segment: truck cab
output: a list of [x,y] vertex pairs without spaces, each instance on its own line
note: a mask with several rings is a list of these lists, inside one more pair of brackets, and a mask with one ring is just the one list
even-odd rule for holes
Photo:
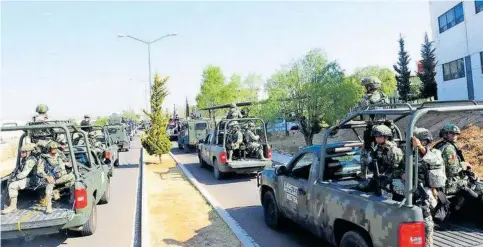
[[[376,247],[397,246],[425,246],[425,227],[421,208],[413,203],[413,195],[417,187],[417,177],[418,167],[414,165],[411,140],[416,122],[423,116],[430,113],[435,114],[458,112],[483,111],[483,107],[473,102],[464,102],[470,105],[458,106],[445,106],[439,103],[416,106],[407,104],[397,105],[379,105],[380,109],[371,108],[352,113],[338,124],[325,131],[321,144],[304,148],[286,164],[264,169],[257,177],[257,181],[266,224],[272,228],[277,228],[287,219],[295,222],[305,229],[335,245],[344,247],[355,246],[372,246]],[[405,136],[400,135],[394,140],[405,152],[404,164],[407,177],[405,184],[405,195],[402,201],[387,199],[370,192],[363,192],[356,189],[361,180],[356,176],[360,170],[360,151],[364,144],[363,133],[369,122],[355,119],[378,115],[388,117],[399,128],[407,127]],[[470,224],[451,223],[443,228],[436,224],[433,240],[435,246],[483,246],[483,230]],[[332,141],[328,139],[343,130],[351,131],[358,140],[350,141]],[[401,119],[406,119],[408,124],[400,124]]]

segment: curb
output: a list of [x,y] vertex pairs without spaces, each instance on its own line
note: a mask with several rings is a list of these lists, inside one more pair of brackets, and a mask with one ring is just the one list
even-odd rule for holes
[[210,195],[199,183],[194,177],[188,169],[176,158],[172,152],[169,152],[170,155],[175,161],[185,175],[189,180],[208,202],[215,210],[218,214],[230,228],[242,244],[243,246],[248,247],[260,247],[235,220],[229,214],[225,209],[221,208],[217,200]]
[[141,148],[140,166],[141,170],[142,191],[140,192],[142,193],[141,204],[142,205],[141,210],[142,215],[141,218],[141,232],[142,230],[141,239],[141,246],[144,247],[150,247],[150,236],[149,223],[149,219],[148,215],[149,215],[147,204],[148,206],[147,199],[147,189],[146,185],[145,172],[144,167],[145,169],[144,160],[144,150],[145,149]]

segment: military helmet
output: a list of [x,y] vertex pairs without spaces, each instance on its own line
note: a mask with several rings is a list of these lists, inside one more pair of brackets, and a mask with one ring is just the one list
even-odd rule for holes
[[372,132],[372,136],[378,137],[379,136],[393,137],[392,136],[392,130],[388,127],[385,125],[378,125],[374,127],[373,126]]
[[442,129],[440,131],[440,136],[441,136],[448,133],[460,134],[461,132],[459,128],[459,127],[454,124],[449,123],[445,125],[444,125]]
[[372,76],[370,77],[366,77],[361,79],[361,84],[366,87],[370,86],[371,87],[377,89],[379,89],[380,88],[382,83],[377,77]]
[[86,114],[85,113],[84,118],[90,118],[90,115]]
[[227,125],[231,127],[234,126],[239,126],[239,125],[238,121],[232,121]]
[[58,147],[57,143],[54,141],[52,141],[48,143],[47,148],[50,149],[57,149]]
[[20,150],[20,151],[25,152],[23,151],[29,152],[34,150],[35,148],[35,144],[31,143],[26,143],[28,144],[23,145]]
[[252,122],[249,122],[248,125],[249,128],[254,128],[255,126],[256,125]]
[[431,133],[428,129],[424,128],[415,128],[414,131],[414,136],[420,140],[426,140],[431,142],[432,140],[433,142],[433,137]]
[[65,136],[63,135],[61,135],[57,137],[56,142],[57,142],[62,145],[65,145],[66,143]]
[[44,104],[39,104],[36,108],[36,112],[40,114],[45,114],[48,110],[48,106]]
[[231,103],[230,108],[236,108],[236,103]]

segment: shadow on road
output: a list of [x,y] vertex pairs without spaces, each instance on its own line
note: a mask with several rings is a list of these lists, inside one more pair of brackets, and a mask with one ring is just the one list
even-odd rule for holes
[[128,169],[135,168],[139,168],[139,164],[128,164],[126,165],[121,165],[117,167],[114,168],[116,169]]
[[291,221],[284,222],[280,229],[274,230],[265,225],[264,219],[263,208],[262,206],[249,206],[247,207],[238,207],[225,210],[240,224],[240,225],[248,234],[251,237],[261,246],[265,247],[288,246],[306,246],[310,247],[315,246],[319,247],[323,246],[332,247],[330,244],[312,234],[295,223]]
[[55,247],[63,245],[66,245],[65,240],[66,242],[67,238],[71,238],[71,234],[67,235],[64,233],[58,233],[60,234],[56,234],[40,236],[34,237],[33,239],[27,240],[24,238],[13,239],[3,240],[1,242],[1,246],[4,247],[40,247],[38,246],[47,247]]
[[188,164],[183,164],[193,175],[196,179],[199,182],[206,185],[229,184],[234,183],[245,182],[256,178],[256,173],[250,174],[225,174],[221,180],[215,180],[213,173],[213,169],[211,166],[203,167],[200,166],[199,163],[186,163]]

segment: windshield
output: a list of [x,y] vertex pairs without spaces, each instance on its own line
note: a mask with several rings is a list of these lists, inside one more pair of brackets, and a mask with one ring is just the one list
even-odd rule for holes
[[195,130],[205,130],[207,128],[207,124],[205,123],[196,123],[195,126]]
[[109,128],[108,131],[110,134],[114,134],[118,132],[118,129],[113,128]]

